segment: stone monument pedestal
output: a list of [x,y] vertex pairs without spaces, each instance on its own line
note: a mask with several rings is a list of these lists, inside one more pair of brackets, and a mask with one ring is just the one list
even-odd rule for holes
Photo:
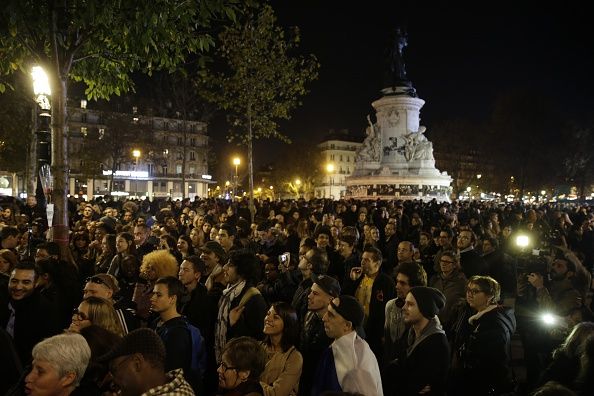
[[346,179],[347,191],[345,197],[359,199],[412,199],[450,201],[452,177],[436,169],[432,143],[424,135],[426,128],[420,125],[420,110],[425,102],[417,96],[412,84],[382,89],[383,96],[371,104],[377,113],[375,125],[368,116],[367,136],[362,146],[357,153],[354,174]]

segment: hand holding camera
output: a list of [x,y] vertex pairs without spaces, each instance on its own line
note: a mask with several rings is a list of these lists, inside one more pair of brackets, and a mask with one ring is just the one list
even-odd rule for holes
[[538,290],[544,287],[544,279],[542,275],[541,274],[532,272],[527,275],[527,279],[530,284],[535,288]]
[[361,277],[362,273],[362,267],[353,267],[350,272],[350,277],[352,281],[356,280]]
[[279,255],[279,265],[278,267],[281,272],[285,272],[288,271],[290,263],[290,253],[288,252],[282,253],[284,254]]

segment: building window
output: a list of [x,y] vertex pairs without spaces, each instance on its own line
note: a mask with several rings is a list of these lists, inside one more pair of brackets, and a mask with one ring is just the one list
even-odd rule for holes
[[183,138],[181,137],[177,137],[177,145],[179,146],[183,145]]
[[168,168],[167,165],[163,165],[165,166],[162,166],[163,171],[163,175],[166,176],[167,176],[168,172]]
[[196,140],[195,138],[191,138],[190,141],[190,145],[192,146],[196,146]]
[[350,162],[350,156],[347,156],[346,159],[347,162]]
[[87,137],[88,133],[88,131],[87,127],[81,127],[81,133],[83,137]]
[[195,173],[195,169],[196,171],[195,166],[190,166],[189,169],[189,173],[191,174],[195,174],[196,172]]
[[335,144],[331,144],[330,147],[332,149],[334,149],[335,148]]
[[334,155],[333,154],[330,156],[332,161],[334,160]]
[[194,151],[190,151],[190,160],[193,161],[195,160],[195,153]]
[[177,158],[178,160],[182,160],[183,158],[183,154],[181,151],[177,153]]
[[340,156],[340,160],[342,163],[343,159],[343,157],[341,154]]
[[147,163],[147,168],[149,175],[153,175],[154,173],[154,164],[150,163]]
[[182,172],[182,166],[181,164],[177,164],[176,167],[176,172],[177,174],[181,174]]
[[82,109],[86,109],[87,107],[87,101],[86,99],[82,99],[80,103],[81,110]]
[[99,132],[98,130],[99,136],[99,140],[103,139],[104,138],[105,130],[104,128],[99,128]]

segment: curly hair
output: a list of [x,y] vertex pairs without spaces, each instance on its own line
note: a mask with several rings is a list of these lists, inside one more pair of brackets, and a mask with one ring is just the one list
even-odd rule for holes
[[144,257],[139,271],[144,278],[151,268],[156,272],[156,278],[159,278],[167,276],[177,276],[178,268],[177,260],[168,250],[157,250],[146,254]]

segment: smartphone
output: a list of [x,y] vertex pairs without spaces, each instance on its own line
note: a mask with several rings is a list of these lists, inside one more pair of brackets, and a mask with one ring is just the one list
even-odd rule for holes
[[288,266],[290,261],[290,253],[287,252],[280,255],[279,256],[279,263],[283,265]]

